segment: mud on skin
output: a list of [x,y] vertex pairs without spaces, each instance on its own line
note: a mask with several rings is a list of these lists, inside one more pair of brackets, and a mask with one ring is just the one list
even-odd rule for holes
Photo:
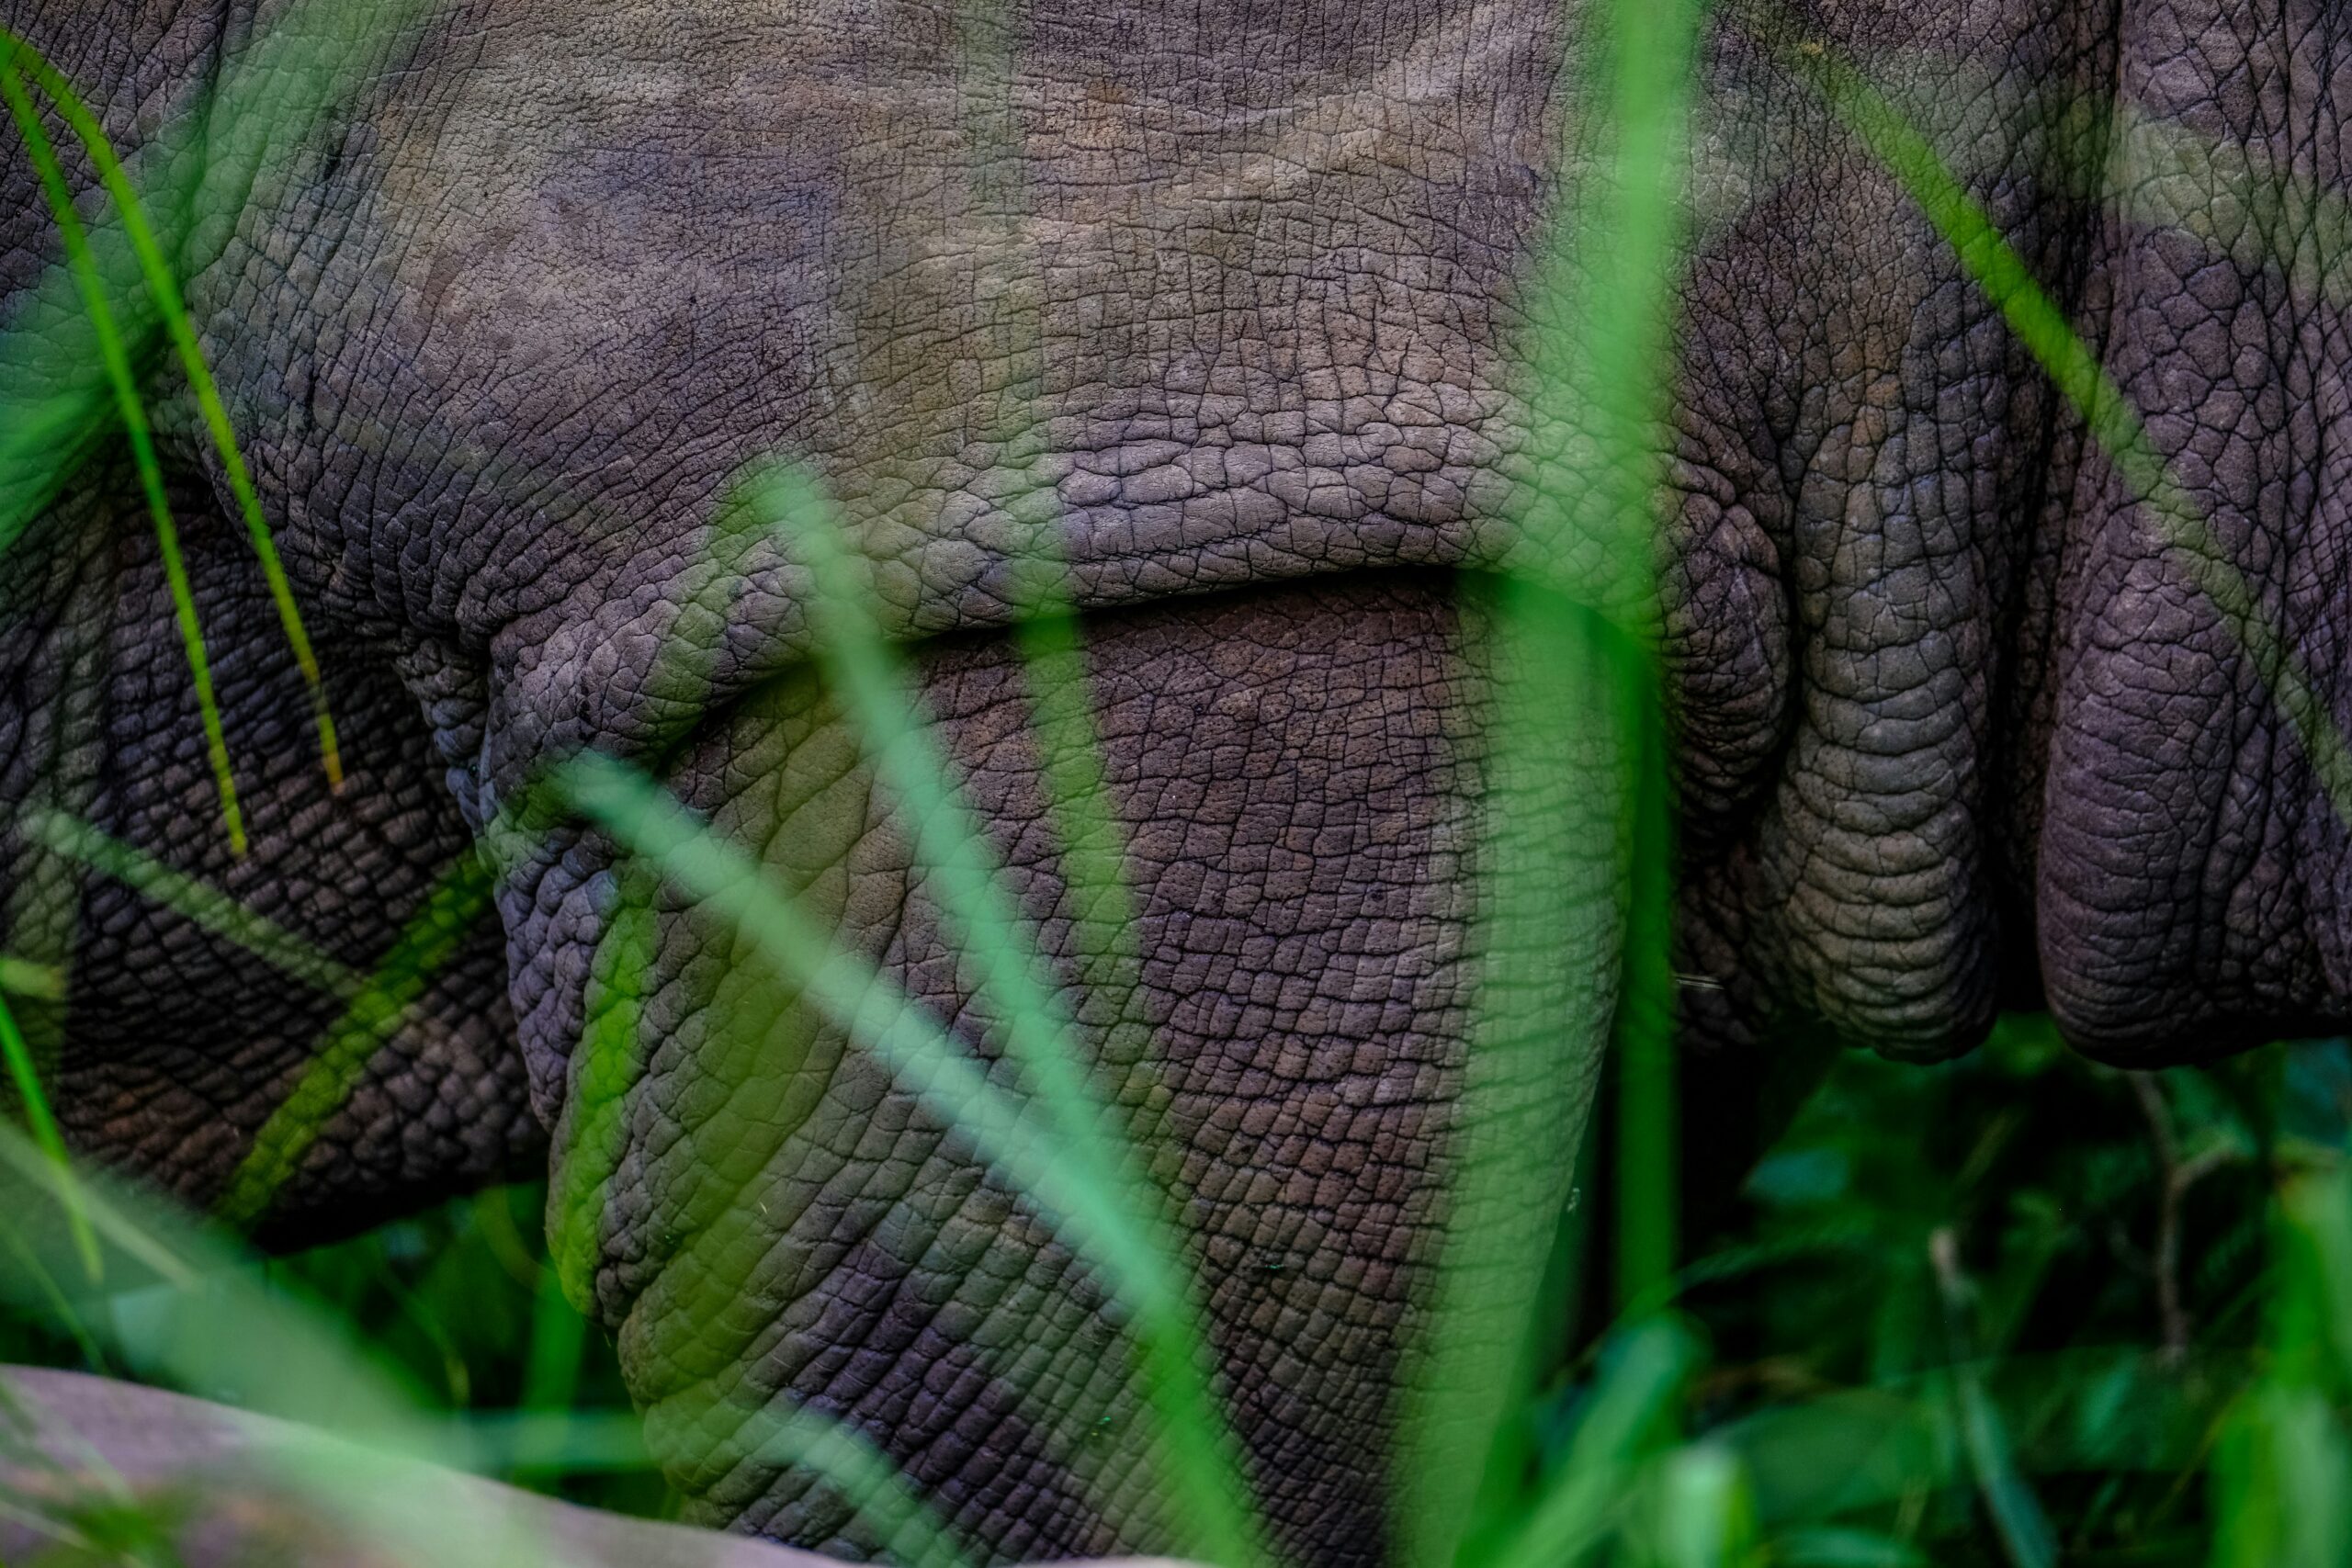
[[[1589,177],[1576,130],[1582,17],[1534,0],[1039,1],[998,29],[938,6],[636,1],[433,6],[384,32],[361,92],[177,231],[188,294],[352,738],[351,785],[322,788],[307,705],[177,388],[154,389],[254,852],[232,863],[160,574],[123,465],[101,454],[0,569],[0,790],[11,809],[57,801],[364,967],[450,858],[535,770],[581,746],[667,760],[679,791],[976,1043],[986,1034],[905,834],[808,665],[808,580],[777,545],[708,613],[712,522],[745,466],[778,452],[837,496],[922,690],[1062,977],[1084,981],[1083,1032],[1191,1194],[1234,1413],[1282,1544],[1319,1563],[1381,1553],[1400,1359],[1426,1292],[1478,953],[1471,949],[1487,675],[1457,587],[1504,566],[1593,581],[1597,541],[1522,525],[1554,510],[1587,432],[1532,417],[1514,353],[1537,320],[1527,286],[1555,197]],[[2079,1047],[2135,1065],[2215,1052],[2346,1016],[2345,829],[2260,674],[1897,185],[1734,21],[1710,31],[1691,173],[1667,484],[1657,530],[1682,848],[1678,961],[1692,1083],[1788,1028],[1920,1059],[1967,1049],[2001,1005],[2046,1003]],[[847,1519],[740,1450],[742,1414],[789,1398],[854,1416],[973,1533],[1010,1557],[1157,1545],[1100,1291],[1023,1209],[866,1063],[667,894],[595,1267],[586,1272],[673,1474],[704,1518],[855,1551]],[[1856,56],[1952,160],[2124,389],[2331,710],[2344,718],[2344,184],[2352,19],[2332,7],[2035,4],[1818,6],[1787,24]],[[608,843],[577,832],[506,872],[495,930],[435,981],[268,1225],[281,1241],[546,1164],[621,884]],[[331,1006],[118,887],[9,844],[11,942],[79,933],[69,1003],[51,1022],[67,1128],[81,1147],[203,1201],[299,1072]],[[1112,803],[1132,834],[1138,962],[1085,976],[1008,641],[1011,549],[1047,526],[1084,615]],[[156,141],[277,8],[0,0],[130,144]],[[55,255],[28,163],[0,160],[0,286],[13,317]],[[2199,144],[2276,197],[2170,175],[2154,217],[2124,107]],[[1566,1161],[1607,988],[1586,983],[1608,922],[1574,933],[1562,994],[1588,998],[1577,1069],[1555,1088]]]

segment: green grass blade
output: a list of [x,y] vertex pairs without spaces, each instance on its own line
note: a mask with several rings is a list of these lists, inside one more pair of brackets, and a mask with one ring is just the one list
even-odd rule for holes
[[1943,1379],[1950,1386],[1950,1403],[1969,1466],[2007,1556],[2015,1568],[2052,1568],[2058,1548],[2041,1506],[2018,1471],[2006,1427],[1984,1386],[1971,1327],[1973,1288],[1962,1273],[1955,1233],[1940,1227],[1929,1238],[1930,1258],[1946,1321],[1946,1334],[1952,1356]]
[[520,1406],[526,1414],[544,1419],[518,1433],[521,1439],[507,1461],[514,1470],[553,1470],[562,1466],[562,1420],[577,1401],[582,1352],[587,1341],[587,1322],[567,1297],[560,1270],[544,1267],[531,1302],[531,1325],[526,1342]]
[[11,51],[17,65],[48,96],[85,149],[115,206],[151,295],[205,419],[207,428],[264,573],[273,603],[306,685],[330,788],[340,790],[343,776],[339,748],[320,668],[222,401],[198,342],[172,268],[155,237],[141,202],[100,124],[64,78],[23,39],[0,28],[0,50]]
[[[926,1505],[882,1451],[855,1426],[805,1406],[759,1421],[750,1457],[768,1463],[812,1471],[847,1504],[853,1515],[871,1528],[892,1560],[920,1568],[967,1568],[974,1561],[952,1528]],[[640,1424],[633,1415],[582,1413],[559,1407],[550,1410],[471,1416],[450,1423],[446,1447],[466,1456],[476,1473],[543,1471],[557,1465],[572,1471],[634,1472],[651,1468]]]
[[101,1260],[96,1238],[81,1201],[79,1183],[75,1180],[71,1156],[41,1084],[29,1046],[4,998],[0,998],[0,1051],[35,1145],[53,1167],[61,1200],[85,1273],[94,1284],[101,1276]]
[[1769,1562],[1790,1568],[1928,1568],[1927,1560],[1917,1549],[1897,1539],[1872,1531],[1831,1526],[1785,1531],[1773,1536]]
[[62,1000],[65,994],[64,976],[57,965],[6,953],[0,953],[0,997],[13,995],[28,999],[47,1001]]
[[2018,1469],[2006,1428],[1973,1366],[1964,1364],[1953,1369],[1953,1390],[1962,1437],[1982,1495],[2008,1560],[2017,1568],[2051,1568],[2057,1559],[2057,1547],[2043,1512]]
[[[109,1362],[87,1324],[51,1271],[20,1235],[12,1229],[0,1226],[0,1246],[5,1246],[22,1273],[20,1277],[32,1281],[35,1303],[48,1313],[48,1321],[62,1328],[73,1341],[86,1369],[103,1375]],[[61,1201],[65,1202],[69,1226],[89,1224],[82,1211],[78,1188],[68,1197],[61,1188]],[[85,1244],[81,1234],[74,1235],[76,1256],[83,1256]],[[94,1233],[89,1245],[96,1245]]]
[[1610,6],[1606,80],[1609,161],[1600,197],[1561,245],[1566,265],[1555,275],[1553,316],[1572,325],[1565,337],[1539,346],[1533,361],[1544,378],[1537,417],[1574,427],[1598,413],[1600,439],[1584,496],[1564,499],[1562,513],[1585,512],[1576,533],[1600,541],[1611,557],[1591,592],[1629,636],[1611,651],[1630,740],[1627,953],[1615,1036],[1619,1070],[1615,1274],[1620,1307],[1630,1311],[1665,1286],[1676,1267],[1679,1207],[1673,990],[1669,942],[1673,847],[1657,668],[1650,643],[1656,613],[1654,521],[1676,353],[1674,311],[1685,235],[1680,185],[1685,175],[1698,39],[1708,7],[1692,0],[1617,0]]
[[[1594,1105],[1622,939],[1622,805],[1632,784],[1623,771],[1624,694],[1611,646],[1623,640],[1596,615],[1524,582],[1505,582],[1492,613],[1493,711],[1481,806],[1475,1013],[1448,1142],[1448,1219],[1430,1323],[1421,1330],[1400,1425],[1398,1497],[1390,1519],[1400,1562],[1441,1568],[1505,1532],[1525,1453],[1514,1415],[1537,1379],[1568,1270],[1554,1268],[1584,1130]],[[1557,784],[1564,768],[1578,780],[1565,798]]]
[[[996,502],[1016,527],[1008,570],[1013,646],[1023,660],[1052,825],[1060,846],[1063,880],[1077,904],[1071,924],[1084,1003],[1098,1003],[1105,1026],[1102,1056],[1131,1075],[1150,1072],[1148,1029],[1123,1020],[1121,1009],[1140,985],[1140,957],[1134,941],[1134,903],[1125,873],[1125,834],[1110,807],[1071,581],[1059,544],[1060,502],[1054,485],[1041,482]],[[1024,179],[1022,126],[1013,91],[1018,20],[1000,0],[958,0],[956,9],[958,120],[971,151],[974,206],[1003,225],[993,250],[1011,264],[1042,270],[1046,259],[1035,235],[1033,194]],[[1041,434],[1045,332],[1041,297],[1029,289],[1007,289],[996,298],[1013,352],[1002,357],[1005,378],[979,407],[987,439],[1009,450],[1028,446]]]
[[125,345],[107,299],[105,285],[74,207],[71,190],[12,58],[0,63],[0,90],[37,169],[80,288],[153,520],[201,717],[209,761],[232,854],[243,856],[247,844],[206,650],[147,419]]
[[2214,1457],[2215,1522],[2208,1562],[2214,1568],[2335,1568],[2352,1558],[2352,1503],[2347,1503],[2345,1477],[2352,1472],[2352,1444],[2335,1410],[2322,1391],[2263,1378],[2250,1387],[2228,1416]]
[[[1502,1534],[1517,1456],[1510,1416],[1534,1374],[1546,1266],[1568,1197],[1580,1127],[1595,1061],[1577,1018],[1534,1016],[1522,999],[1558,981],[1562,934],[1620,921],[1619,993],[1600,986],[1583,1003],[1605,1020],[1612,998],[1623,1084],[1618,1171],[1620,1290],[1642,1299],[1670,1274],[1675,1254],[1674,1116],[1667,931],[1671,853],[1657,712],[1653,508],[1660,469],[1682,221],[1679,195],[1700,5],[1619,0],[1593,29],[1605,117],[1583,133],[1601,138],[1597,172],[1573,185],[1530,295],[1535,332],[1524,344],[1532,423],[1545,445],[1566,431],[1590,434],[1589,450],[1566,444],[1517,521],[1537,562],[1581,561],[1584,574],[1552,590],[1528,581],[1507,581],[1494,609],[1495,688],[1482,864],[1477,1010],[1453,1143],[1459,1148],[1437,1304],[1408,1415],[1393,1528],[1404,1562],[1439,1568]],[[1567,746],[1589,779],[1577,798],[1554,804],[1544,792]],[[1595,840],[1614,844],[1613,873],[1595,883],[1584,863]]]
[[963,804],[944,755],[932,744],[910,696],[906,672],[890,650],[847,553],[831,504],[804,475],[785,469],[753,482],[751,502],[809,560],[816,584],[812,618],[829,682],[862,733],[878,771],[909,820],[920,860],[936,874],[944,912],[956,925],[978,968],[982,991],[994,1007],[1012,1054],[1056,1126],[1087,1163],[1109,1177],[1129,1181],[1110,1147],[1099,1105],[1069,1047],[1069,1016],[1057,991],[1040,972],[1027,922],[1002,892],[980,826]]
[[70,1168],[59,1167],[50,1152],[0,1122],[0,1165],[13,1171],[26,1185],[52,1194],[62,1207],[70,1206],[85,1215],[92,1235],[119,1249],[159,1279],[175,1287],[187,1288],[198,1282],[198,1273],[176,1250],[154,1237],[116,1206],[88,1190],[87,1184],[76,1181]]
[[875,1529],[891,1560],[918,1568],[967,1568],[973,1561],[948,1525],[928,1507],[886,1455],[854,1427],[802,1406],[783,1416],[762,1439],[756,1451],[761,1460],[814,1470],[837,1490],[854,1513]]
[[[1041,971],[1028,925],[1005,896],[980,826],[959,797],[949,765],[915,714],[908,682],[855,578],[830,503],[805,477],[786,468],[753,481],[749,500],[809,558],[816,582],[814,609],[822,662],[916,837],[916,858],[933,873],[944,907],[974,962],[1012,1057],[1071,1154],[1122,1216],[1135,1270],[1119,1286],[1136,1314],[1134,1326],[1181,1520],[1199,1533],[1201,1550],[1227,1565],[1261,1562],[1265,1552],[1247,1507],[1238,1454],[1209,1384],[1206,1346],[1172,1228],[1079,1064],[1069,1011]],[[1097,856],[1105,852],[1102,828],[1081,827]],[[1047,700],[1067,705],[1067,687]]]
[[[593,957],[583,1003],[583,1030],[555,1134],[547,1217],[549,1255],[570,1299],[584,1311],[591,1310],[605,1190],[621,1157],[627,1098],[643,1068],[639,1027],[645,997],[653,985],[657,924],[652,900],[656,877],[626,862],[616,867],[617,895]],[[766,536],[740,507],[725,507],[707,531],[707,574],[694,584],[681,614],[658,651],[646,682],[676,715],[695,716],[707,706],[734,597],[747,586],[743,564]],[[555,795],[536,779],[499,813],[481,837],[509,864],[537,854],[546,829],[563,814]]]
[[[92,1173],[83,1197],[94,1229],[123,1267],[109,1273],[149,1276],[166,1297],[168,1333],[128,1337],[112,1313],[91,1314],[88,1320],[107,1356],[135,1378],[202,1391],[234,1390],[238,1404],[319,1426],[259,1436],[253,1455],[267,1485],[285,1488],[386,1561],[447,1563],[458,1568],[513,1568],[558,1561],[533,1520],[492,1507],[455,1507],[443,1472],[419,1468],[419,1461],[462,1465],[470,1458],[450,1424],[425,1421],[367,1343],[297,1292],[262,1287],[248,1257],[146,1196]],[[25,1226],[41,1206],[35,1199],[61,1197],[53,1167],[26,1137],[0,1122],[0,1225],[17,1241],[43,1241],[43,1231]],[[36,1288],[21,1273],[0,1271],[0,1299],[20,1303]]]
[[1679,1131],[1671,944],[1673,851],[1663,720],[1653,664],[1633,649],[1620,649],[1618,682],[1633,753],[1626,790],[1632,805],[1627,860],[1630,888],[1626,923],[1626,959],[1615,1032],[1619,1075],[1616,1178],[1617,1225],[1616,1286],[1619,1310],[1630,1317],[1657,1304],[1676,1276],[1679,1224]]
[[1114,813],[1089,692],[1089,679],[1078,617],[1062,605],[1042,604],[1015,626],[1014,639],[1026,665],[1040,755],[1046,777],[1068,885],[1086,891],[1091,904],[1078,921],[1083,957],[1135,964],[1134,900],[1125,877],[1125,837]]
[[1646,1521],[1645,1560],[1660,1568],[1741,1568],[1756,1559],[1753,1503],[1737,1456],[1721,1445],[1701,1442],[1675,1450],[1665,1458],[1650,1489],[1653,1498]]
[[548,1203],[548,1247],[552,1264],[571,1301],[586,1308],[592,1302],[605,1190],[619,1164],[627,1095],[640,1073],[640,1026],[644,999],[652,982],[657,925],[650,890],[633,860],[619,867],[619,894],[592,962],[580,1065],[570,1086],[555,1143],[562,1157],[556,1162]]
[[249,1225],[261,1217],[333,1116],[346,1102],[379,1048],[392,1033],[439,967],[455,953],[491,904],[498,876],[480,855],[469,851],[430,893],[367,983],[350,1000],[288,1095],[269,1115],[216,1205],[216,1213],[233,1224]]
[[487,906],[493,880],[479,857],[469,854],[432,895],[374,976],[364,976],[213,887],[175,871],[90,824],[56,810],[37,807],[21,818],[17,829],[28,840],[100,873],[303,982],[347,1004],[292,1094],[272,1113],[229,1185],[221,1213],[243,1224],[258,1217],[320,1131],[356,1087],[375,1050],[406,1017],[424,987]]
[[1157,1278],[1157,1263],[1140,1255],[1142,1244],[1083,1168],[1041,1134],[1037,1117],[990,1082],[950,1034],[870,964],[831,946],[827,935],[767,883],[756,862],[710,831],[649,777],[598,753],[583,753],[560,770],[555,785],[578,809],[683,891],[748,936],[781,976],[885,1065],[1019,1190],[1080,1232],[1083,1245],[1111,1266],[1114,1280]]
[[2293,1176],[2279,1185],[2272,1220],[2273,1284],[2265,1305],[2267,1351],[2256,1376],[2239,1393],[2221,1423],[2210,1483],[2216,1522],[2209,1562],[2216,1568],[2312,1568],[2345,1562],[2352,1551],[2352,1510],[2342,1482],[2352,1470],[2352,1434],[2344,1418],[2344,1397],[2352,1366],[2343,1356],[2352,1323],[2352,1178],[2341,1167]]
[[1012,631],[1030,695],[1034,734],[1043,766],[1049,823],[1061,850],[1062,884],[1070,899],[1070,940],[1079,971],[1079,1005],[1091,1010],[1100,1031],[1101,1060],[1125,1077],[1119,1103],[1131,1107],[1132,1120],[1119,1125],[1160,1186],[1171,1217],[1187,1212],[1179,1150],[1154,1147],[1160,1065],[1146,1013],[1134,1004],[1143,987],[1142,955],[1137,940],[1138,907],[1127,877],[1126,834],[1110,790],[1079,616],[1053,595],[1030,598]]
[[[1012,1187],[1071,1233],[1071,1244],[1094,1261],[1132,1315],[1148,1398],[1172,1431],[1215,1431],[1219,1422],[1199,1361],[1190,1359],[1180,1316],[1186,1308],[1154,1239],[1139,1224],[1125,1193],[1058,1136],[1060,1126],[998,1089],[936,1021],[909,1000],[871,964],[841,951],[764,879],[755,861],[712,834],[655,784],[625,765],[589,752],[559,773],[557,785],[579,809],[702,905],[746,935],[783,976],[883,1065]],[[1187,1472],[1176,1476],[1187,1506],[1234,1509],[1237,1494],[1217,1490],[1214,1476]],[[1177,1520],[1207,1534],[1219,1527],[1212,1514]],[[1218,1561],[1242,1564],[1255,1560],[1238,1555]]]
[[1635,1488],[1638,1468],[1670,1435],[1681,1389],[1698,1361],[1698,1349],[1686,1331],[1669,1320],[1654,1320],[1628,1330],[1610,1348],[1568,1450],[1541,1499],[1488,1568],[1568,1568],[1589,1558],[1619,1525]]
[[466,1467],[477,1473],[506,1476],[558,1469],[574,1473],[646,1472],[657,1467],[645,1444],[642,1424],[634,1412],[571,1408],[553,1411],[470,1411],[447,1420],[442,1448],[466,1457]]
[[[191,112],[173,117],[141,150],[136,167],[149,209],[185,215],[187,231],[167,234],[185,272],[196,275],[221,254],[268,172],[291,166],[281,154],[396,54],[399,38],[423,17],[418,0],[389,0],[356,7],[342,0],[292,0],[271,10],[269,25],[228,48]],[[107,434],[111,397],[102,356],[78,299],[79,281],[61,267],[17,297],[12,320],[0,324],[0,554],[10,547],[34,518],[54,503]],[[115,299],[130,299],[137,289],[137,267],[112,226],[98,236]],[[148,321],[141,318],[133,359],[143,355]]]
[[38,807],[20,817],[17,830],[28,840],[105,875],[211,934],[223,938],[295,979],[338,998],[350,998],[365,987],[365,976],[215,887],[174,870],[93,825],[61,811]]

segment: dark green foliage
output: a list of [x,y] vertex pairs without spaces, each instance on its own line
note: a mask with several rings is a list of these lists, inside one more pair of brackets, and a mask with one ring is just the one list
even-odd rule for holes
[[[2300,1479],[2239,1459],[2278,1400],[2307,1396],[2293,1417],[2318,1433],[2337,1428],[2345,1383],[2313,1341],[2341,1328],[2343,1305],[2310,1258],[2352,1240],[2338,1232],[2341,1153],[2352,1122],[2352,1052],[2342,1040],[2279,1043],[2208,1068],[2124,1075],[2075,1056],[2041,1016],[2012,1015],[1981,1053],[1935,1068],[1843,1056],[1747,1178],[1736,1215],[1681,1272],[1681,1329],[1708,1349],[1694,1360],[1673,1412],[1695,1444],[1719,1443],[1744,1461],[1767,1560],[1794,1562],[2180,1562],[2238,1561],[2220,1523],[2284,1496],[2290,1517],[2317,1518],[2338,1506],[2307,1488],[2342,1480],[2319,1452]],[[1550,1463],[1564,1467],[1618,1350],[1614,1338],[1587,1349],[1532,1416]],[[2273,1237],[2282,1190],[2301,1219],[2282,1260]],[[2306,1301],[2308,1315],[2283,1322],[2276,1303]]]
[[[2340,1040],[2280,1043],[2212,1067],[2128,1076],[2083,1062],[2036,1016],[2011,1016],[1979,1055],[1935,1068],[1841,1057],[1748,1179],[1735,1216],[1682,1270],[1672,1325],[1584,1347],[1525,1418],[1546,1469],[1565,1467],[1597,1412],[1653,1432],[1611,1431],[1602,1457],[1644,1448],[1738,1459],[1767,1562],[2045,1562],[2005,1538],[1995,1508],[2020,1509],[2067,1562],[2198,1562],[2214,1556],[2217,1492],[2252,1485],[2236,1423],[2281,1393],[2282,1368],[2324,1360],[2329,1316],[2273,1325],[2282,1286],[2270,1234],[2281,1182],[2305,1193],[2335,1171],[2352,1128],[2352,1047]],[[543,1188],[486,1192],[335,1246],[251,1267],[254,1280],[342,1323],[390,1363],[422,1410],[492,1427],[526,1411],[571,1416],[534,1452],[519,1438],[501,1472],[522,1484],[602,1506],[666,1516],[675,1498],[617,1430],[628,1409],[610,1345],[553,1291],[540,1224]],[[0,1316],[0,1359],[105,1370],[54,1316]],[[131,1343],[172,1332],[166,1298],[132,1293],[95,1307]],[[1969,1384],[2001,1433],[2010,1469],[1988,1481],[1969,1456]]]

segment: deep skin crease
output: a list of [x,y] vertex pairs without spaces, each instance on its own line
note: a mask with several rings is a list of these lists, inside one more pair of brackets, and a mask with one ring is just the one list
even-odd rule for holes
[[[232,862],[152,547],[122,464],[101,451],[0,566],[0,801],[59,803],[365,967],[440,869],[539,768],[582,747],[663,761],[671,784],[971,1039],[987,1032],[906,838],[808,664],[808,581],[772,541],[711,615],[713,517],[745,465],[778,452],[837,497],[927,705],[1057,972],[1087,993],[1081,1024],[1124,1104],[1182,1182],[1237,1422],[1279,1543],[1303,1562],[1381,1558],[1401,1356],[1424,1309],[1476,959],[1471,925],[1486,676],[1456,586],[1500,566],[1591,581],[1593,540],[1544,530],[1584,434],[1529,415],[1516,350],[1555,198],[1588,177],[1578,62],[1591,24],[1538,0],[1055,0],[989,12],[874,3],[526,0],[432,6],[385,32],[359,91],[179,231],[188,296],[330,675],[352,781],[331,797],[318,775],[307,705],[183,397],[159,367],[159,414],[255,840]],[[1771,1055],[1794,1038],[1932,1060],[1970,1048],[2002,1005],[2046,1005],[2081,1049],[2142,1066],[2346,1018],[2352,982],[2345,830],[2256,670],[1898,185],[1796,81],[1775,52],[1810,39],[1859,60],[1954,164],[2143,417],[2339,723],[2347,716],[2340,239],[2352,14],[2314,5],[1823,5],[1763,27],[1711,26],[1693,140],[1653,628],[1667,657],[1681,889],[1676,962],[1692,1113],[1739,1123]],[[746,1457],[746,1413],[802,1400],[856,1420],[989,1549],[1011,1558],[1159,1545],[1101,1293],[1014,1198],[677,899],[657,895],[655,965],[640,998],[608,980],[610,927],[627,896],[610,844],[571,829],[504,864],[495,925],[481,931],[305,1160],[263,1227],[287,1244],[506,1175],[577,1176],[582,1030],[624,1001],[642,1010],[583,1291],[698,1516],[806,1545],[866,1544],[822,1496]],[[19,948],[71,952],[53,1089],[72,1142],[200,1204],[286,1094],[334,1005],[102,879],[62,885],[12,840],[10,938]],[[1011,556],[1038,528],[1084,616],[1111,804],[1132,835],[1136,960],[1087,974],[1010,647]],[[77,81],[122,145],[163,137],[276,8],[6,0],[0,14]],[[28,164],[0,158],[0,286],[18,310],[55,254]],[[1564,1160],[1587,1083],[1558,1085]]]

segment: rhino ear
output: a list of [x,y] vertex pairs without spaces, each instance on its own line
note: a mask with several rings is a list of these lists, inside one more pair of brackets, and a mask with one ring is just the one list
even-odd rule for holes
[[[245,535],[197,487],[171,496],[248,842],[234,852],[157,541],[137,486],[100,460],[0,557],[0,864],[6,874],[0,936],[10,1009],[26,1024],[68,1143],[202,1204],[217,1204],[297,1084],[325,1114],[288,1153],[293,1168],[262,1203],[248,1190],[235,1206],[273,1240],[309,1239],[536,1165],[543,1138],[530,1116],[506,998],[503,939],[479,897],[455,927],[415,942],[414,919],[470,850],[422,715],[381,649],[314,615],[310,623],[342,739],[343,786],[329,788],[309,694]],[[374,1031],[339,1025],[371,976],[398,949],[430,960],[412,1004]]]

